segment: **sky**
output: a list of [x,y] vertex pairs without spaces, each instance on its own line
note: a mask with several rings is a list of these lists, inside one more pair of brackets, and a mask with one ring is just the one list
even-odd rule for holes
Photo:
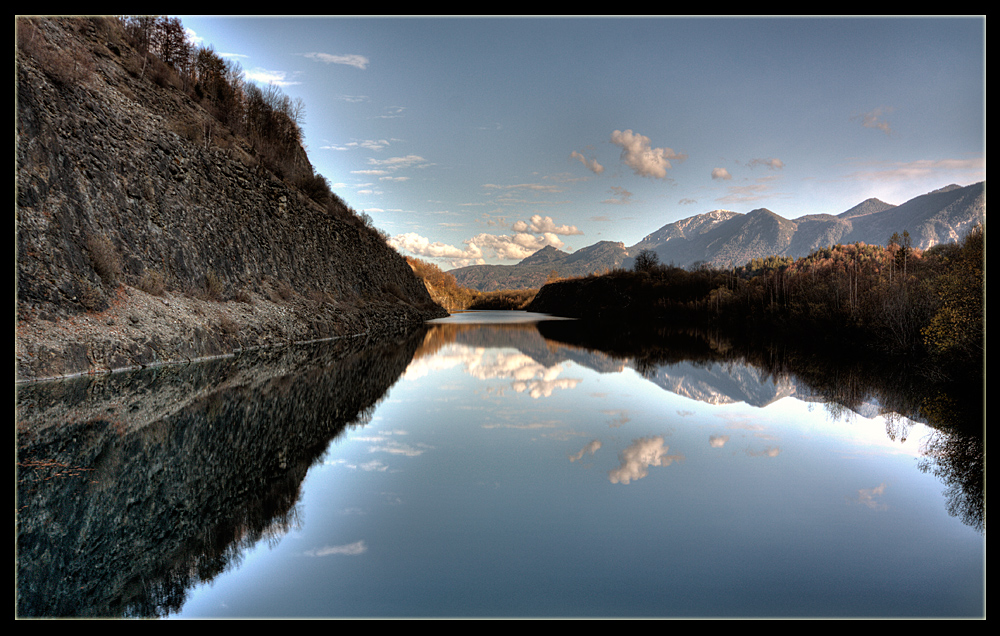
[[623,242],[627,248],[667,224],[716,209],[745,213],[764,207],[790,220],[809,213],[838,214],[873,196],[894,205],[953,183],[963,186],[985,180],[985,17],[523,17],[253,17],[180,15],[193,41],[239,63],[247,80],[275,85],[305,105],[304,133],[308,158],[350,208],[367,213],[401,253],[420,257],[445,269],[479,263],[513,264],[548,244],[568,252],[602,241]]

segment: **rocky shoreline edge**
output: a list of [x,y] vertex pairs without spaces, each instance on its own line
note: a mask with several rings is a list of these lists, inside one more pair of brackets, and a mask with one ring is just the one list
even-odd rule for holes
[[81,375],[118,372],[170,364],[181,364],[217,357],[237,355],[250,350],[342,338],[362,338],[381,339],[399,336],[419,329],[425,320],[447,314],[439,309],[420,309],[400,300],[395,302],[379,300],[361,306],[313,299],[299,296],[278,302],[252,291],[239,300],[218,301],[202,299],[188,294],[165,292],[161,295],[153,295],[122,284],[114,291],[112,303],[105,311],[56,316],[37,311],[15,322],[15,383],[51,380]]

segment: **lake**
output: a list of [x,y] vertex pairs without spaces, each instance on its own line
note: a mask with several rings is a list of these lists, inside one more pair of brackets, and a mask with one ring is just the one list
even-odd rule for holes
[[138,372],[17,386],[17,614],[23,616],[212,618],[257,617],[985,617],[985,523],[982,437],[902,411],[914,404],[952,414],[962,409],[928,407],[930,396],[898,395],[863,378],[885,375],[860,367],[821,378],[805,363],[801,376],[787,372],[772,352],[748,356],[705,334],[675,334],[630,354],[618,335],[522,312],[467,312],[437,321],[404,342],[374,343],[344,339]]

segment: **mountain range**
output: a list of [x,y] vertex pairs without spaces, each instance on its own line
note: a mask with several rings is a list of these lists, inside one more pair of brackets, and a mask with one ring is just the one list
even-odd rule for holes
[[562,278],[584,276],[624,266],[625,261],[629,258],[629,253],[622,242],[602,241],[569,253],[550,246],[542,248],[514,265],[478,265],[449,270],[460,286],[483,291],[494,291],[502,289],[529,289],[542,287],[552,276]]
[[630,268],[639,251],[652,250],[662,263],[685,267],[703,263],[719,267],[741,266],[756,258],[771,256],[803,257],[818,249],[838,244],[862,243],[885,245],[893,234],[908,232],[912,247],[923,249],[942,243],[958,242],[976,223],[986,224],[985,181],[967,186],[949,185],[895,206],[872,197],[839,214],[813,214],[789,220],[763,207],[744,214],[727,210],[714,210],[665,225],[630,247],[621,242],[602,241],[569,253],[548,245],[514,265],[476,265],[449,270],[460,285],[481,291],[536,288],[554,277],[577,277],[621,267]]

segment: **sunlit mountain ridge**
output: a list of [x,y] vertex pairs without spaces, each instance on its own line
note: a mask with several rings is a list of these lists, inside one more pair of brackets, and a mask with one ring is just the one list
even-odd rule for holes
[[602,241],[570,253],[548,246],[513,265],[477,265],[450,270],[460,285],[483,291],[502,289],[526,289],[540,286],[553,277],[571,277],[599,273],[619,267],[630,268],[636,255],[644,249],[656,253],[660,262],[686,268],[700,264],[726,268],[741,266],[756,258],[771,256],[804,257],[816,250],[838,244],[864,243],[884,246],[893,234],[908,233],[912,247],[926,249],[936,244],[958,242],[977,223],[985,224],[985,181],[963,187],[952,184],[895,206],[872,197],[837,215],[811,214],[789,219],[763,207],[746,213],[718,209],[666,224],[630,247],[620,242]]

